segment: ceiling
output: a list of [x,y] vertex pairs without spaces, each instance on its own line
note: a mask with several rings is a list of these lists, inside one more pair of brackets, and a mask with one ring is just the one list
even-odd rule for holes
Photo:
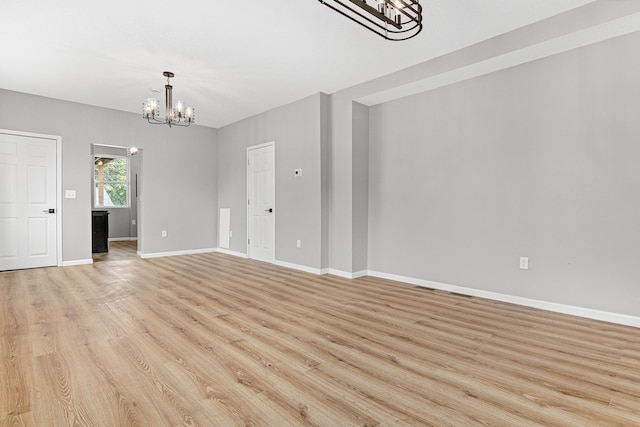
[[401,42],[386,41],[313,0],[280,1],[248,0],[241,1],[193,0],[188,2],[111,0],[107,2],[91,2],[76,0],[0,0],[0,88],[137,113],[141,113],[143,100],[152,96],[163,100],[164,70],[174,71],[174,100],[182,100],[196,109],[196,123],[216,128],[319,92],[329,93],[396,71],[588,3],[595,0],[422,0],[425,28],[416,38]]

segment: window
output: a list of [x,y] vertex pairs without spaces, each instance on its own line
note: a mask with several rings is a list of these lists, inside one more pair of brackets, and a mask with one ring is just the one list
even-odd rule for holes
[[128,160],[126,157],[104,156],[95,156],[94,161],[94,207],[98,208],[125,207],[129,207],[129,183]]

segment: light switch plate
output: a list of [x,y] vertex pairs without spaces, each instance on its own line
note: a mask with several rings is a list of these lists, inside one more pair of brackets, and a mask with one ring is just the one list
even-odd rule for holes
[[76,191],[74,190],[65,190],[65,198],[70,199],[75,199],[76,197]]

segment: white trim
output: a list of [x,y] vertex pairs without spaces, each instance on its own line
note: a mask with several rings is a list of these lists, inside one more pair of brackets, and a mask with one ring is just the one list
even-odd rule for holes
[[75,266],[84,265],[88,265],[93,264],[93,259],[86,259],[82,260],[79,260],[65,261],[60,265],[63,267]]
[[368,271],[367,270],[351,273],[335,269],[329,268],[325,270],[325,274],[329,274],[344,278],[350,279],[354,279],[368,275]]
[[362,270],[362,271],[351,273],[353,279],[358,279],[356,278],[364,277],[368,275],[368,271],[366,270]]
[[[98,147],[117,148],[122,148],[127,150],[127,153],[130,148],[134,148],[133,147],[129,147],[112,145],[94,143],[92,144],[94,147]],[[110,154],[106,154],[103,156],[110,156]]]
[[323,270],[292,263],[281,261],[275,260],[274,265],[282,267],[289,268],[309,273],[319,275],[325,274]]
[[189,250],[153,253],[148,253],[146,254],[139,252],[138,253],[139,256],[144,259],[153,258],[175,256],[198,254],[217,252],[217,248],[206,248],[202,249]]
[[640,30],[640,12],[619,18],[572,33],[519,49],[417,81],[395,87],[355,99],[355,101],[368,106],[372,106],[404,97],[424,92],[530,62],[620,36],[632,33]]
[[636,327],[640,327],[640,317],[633,316],[562,304],[497,293],[441,283],[392,274],[373,271],[368,271],[369,276],[387,279],[410,284],[418,286],[431,288],[466,295],[504,302],[565,314],[630,326]]
[[[56,200],[57,208],[57,216],[56,220],[57,234],[57,266],[63,266],[63,252],[62,239],[63,233],[62,218],[63,214],[62,183],[62,140],[61,136],[49,136],[56,140],[56,152],[57,162],[56,166],[57,172],[56,181],[57,179],[57,196]],[[90,262],[93,262],[92,258]]]
[[139,239],[136,237],[116,237],[112,238],[108,238],[109,243],[110,242],[115,241],[136,241]]
[[217,252],[238,257],[247,259],[248,257],[248,255],[244,253],[233,251],[223,248],[217,248],[216,251]]
[[251,146],[247,147],[247,151],[254,149],[258,149],[265,148],[269,146],[275,145],[275,141],[271,141],[269,142],[268,142]]

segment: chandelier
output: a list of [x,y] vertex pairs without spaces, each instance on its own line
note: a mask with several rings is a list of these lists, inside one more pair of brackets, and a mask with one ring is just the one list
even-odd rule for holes
[[182,101],[177,101],[173,106],[172,99],[172,87],[169,79],[174,77],[174,72],[166,71],[162,73],[167,79],[167,83],[165,86],[165,117],[160,117],[160,105],[158,100],[153,98],[147,99],[143,106],[143,116],[150,124],[166,124],[170,126],[176,126],[189,127],[194,121],[194,109],[191,107],[186,107]]
[[357,23],[387,40],[398,41],[410,39],[420,33],[423,27],[422,20],[422,7],[417,0],[317,0],[321,3]]

